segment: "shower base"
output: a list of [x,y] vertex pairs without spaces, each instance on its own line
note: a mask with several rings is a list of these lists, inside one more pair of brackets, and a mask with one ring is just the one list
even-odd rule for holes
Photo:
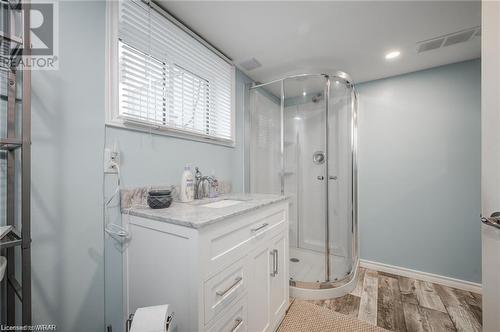
[[291,286],[290,287],[290,296],[302,299],[316,300],[333,298],[343,296],[349,293],[356,287],[357,263],[352,273],[349,277],[350,264],[345,257],[330,255],[330,264],[332,272],[330,281],[336,285],[334,287],[329,283],[324,283],[325,279],[325,257],[324,253],[298,248],[290,248],[290,256],[289,269]]
[[[290,261],[289,266],[290,276],[290,280],[294,281],[313,282],[320,282],[325,281],[325,254],[323,253],[311,250],[298,248],[290,248]],[[332,273],[331,276],[331,281],[333,281],[344,278],[349,271],[350,263],[345,258],[340,256],[330,255],[330,264]],[[294,261],[298,259],[298,262]]]

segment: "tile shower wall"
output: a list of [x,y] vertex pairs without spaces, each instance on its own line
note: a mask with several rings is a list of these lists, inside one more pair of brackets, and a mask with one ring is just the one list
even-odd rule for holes
[[360,84],[358,88],[360,98],[359,113],[359,210],[361,258],[365,259],[474,282],[481,282],[480,193],[480,118],[481,114],[480,91],[480,60],[473,60],[386,79]]

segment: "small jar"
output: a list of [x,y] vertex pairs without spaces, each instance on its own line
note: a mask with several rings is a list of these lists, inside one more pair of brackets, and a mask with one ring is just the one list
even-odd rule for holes
[[149,207],[153,209],[157,209],[168,208],[171,204],[173,200],[171,193],[171,190],[152,190],[148,192],[147,202]]

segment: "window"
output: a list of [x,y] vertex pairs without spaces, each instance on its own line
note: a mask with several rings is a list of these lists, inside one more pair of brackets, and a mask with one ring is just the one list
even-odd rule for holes
[[136,0],[124,0],[115,5],[118,19],[116,26],[117,33],[114,40],[118,61],[116,68],[118,86],[115,91],[118,95],[117,111],[113,113],[111,121],[126,126],[145,127],[149,130],[171,133],[203,139],[208,139],[234,144],[234,115],[233,108],[234,66],[172,22],[155,5]]

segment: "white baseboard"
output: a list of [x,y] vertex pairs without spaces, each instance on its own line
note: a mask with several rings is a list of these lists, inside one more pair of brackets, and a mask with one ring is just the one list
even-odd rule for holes
[[393,274],[434,283],[463,290],[482,294],[482,286],[481,284],[448,277],[430,273],[419,271],[397,266],[376,262],[360,259],[360,266],[366,268],[374,270]]

